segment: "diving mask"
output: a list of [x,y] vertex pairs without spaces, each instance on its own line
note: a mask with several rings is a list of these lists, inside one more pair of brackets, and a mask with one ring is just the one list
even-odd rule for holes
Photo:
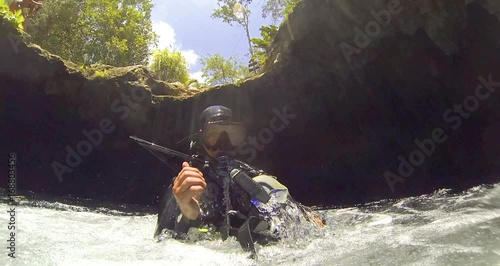
[[213,148],[219,148],[224,150],[233,149],[237,147],[246,137],[246,130],[240,123],[228,121],[214,121],[206,123],[202,133],[203,142],[206,147]]

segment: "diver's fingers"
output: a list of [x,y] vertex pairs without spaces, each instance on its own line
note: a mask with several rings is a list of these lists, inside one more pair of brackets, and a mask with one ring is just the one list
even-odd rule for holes
[[182,168],[181,171],[186,168],[188,168],[190,170],[194,170],[200,172],[200,174],[202,174],[200,170],[199,169],[195,167],[191,167],[189,163],[189,162],[184,161],[182,164]]
[[182,195],[182,196],[178,198],[176,198],[176,200],[179,205],[179,206],[184,205],[184,206],[191,205],[193,202],[199,207],[198,199],[197,198],[198,192],[187,192],[183,194]]
[[203,173],[198,169],[194,167],[186,166],[187,167],[183,167],[179,173],[179,175],[186,171],[191,171],[199,173],[201,175],[203,175]]
[[204,189],[207,185],[205,181],[198,178],[192,177],[188,177],[180,184],[179,189],[179,190],[181,193],[188,189],[192,186],[202,186]]
[[183,162],[182,167],[183,167],[179,173],[178,176],[182,175],[185,171],[197,172],[199,175],[203,176],[203,173],[198,169],[194,167],[188,166],[190,165],[186,162]]
[[197,196],[204,192],[204,187],[202,186],[192,186],[182,193],[180,193],[177,195],[175,197],[179,205],[180,204],[185,204],[189,203],[193,198],[194,200],[196,195]]
[[[197,196],[203,193],[205,189],[205,187],[201,186],[192,186],[184,192],[182,196],[184,198],[187,200],[189,199],[189,200],[196,196],[196,198],[198,198]],[[197,199],[196,199],[196,200],[197,203]]]
[[[187,191],[191,191],[192,189],[190,188],[194,187],[193,190],[198,193],[199,192],[203,192],[206,186],[206,182],[198,178],[188,177],[178,186],[174,186],[173,188],[173,192],[175,196],[179,198],[183,198],[183,194]],[[198,186],[202,188],[198,188],[198,187]]]
[[180,186],[184,181],[187,178],[191,177],[200,179],[204,181],[206,181],[205,180],[202,173],[198,171],[194,171],[190,169],[186,168],[184,168],[179,174],[174,181],[174,187],[176,186]]

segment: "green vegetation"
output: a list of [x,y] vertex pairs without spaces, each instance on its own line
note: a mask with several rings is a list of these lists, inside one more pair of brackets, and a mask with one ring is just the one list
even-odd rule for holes
[[104,71],[97,70],[95,71],[93,76],[94,78],[103,79],[107,77],[108,75],[108,73],[106,69],[102,70]]
[[263,17],[265,18],[269,16],[271,16],[275,23],[282,18],[282,22],[287,20],[289,14],[291,14],[293,10],[298,3],[302,1],[303,0],[267,0],[267,1],[263,8]]
[[258,62],[259,66],[262,68],[265,64],[267,60],[267,54],[270,46],[276,35],[278,31],[278,27],[274,25],[267,26],[261,26],[260,30],[262,38],[252,38],[251,41],[254,45],[254,55],[251,60]]
[[302,0],[290,0],[285,6],[285,7],[283,11],[283,16],[285,22],[287,20],[289,15],[292,13],[295,8]]
[[[31,41],[52,53],[58,55],[79,65],[82,71],[95,78],[104,78],[109,76],[106,70],[88,71],[90,65],[108,65],[115,66],[148,65],[154,75],[159,79],[169,82],[180,82],[187,86],[211,86],[238,82],[250,74],[245,65],[234,56],[226,59],[220,54],[209,55],[201,58],[203,77],[207,79],[204,85],[189,77],[189,68],[186,60],[180,52],[167,49],[153,51],[151,56],[150,48],[156,43],[158,38],[152,29],[151,14],[152,0],[87,0],[83,1],[67,0],[44,0],[43,8],[36,15],[25,22],[21,10],[13,14],[4,0],[0,0],[0,16],[7,19],[1,23],[8,23],[22,32],[24,24]],[[249,28],[250,6],[253,0],[218,0],[218,7],[212,13],[212,18],[218,18],[232,26],[236,24],[242,27],[247,37],[251,61],[257,63],[261,69],[266,63],[270,45],[277,33],[278,27],[274,25],[260,27],[261,36],[257,38],[250,38]],[[281,19],[285,20],[301,0],[266,0],[262,10],[262,17],[271,16],[275,22]]]
[[4,21],[5,21],[10,24],[13,28],[15,28],[20,32],[24,31],[23,24],[25,20],[22,14],[22,13],[21,9],[14,13],[11,12],[9,7],[5,2],[5,0],[0,0],[0,17],[4,19],[0,23],[4,23]]
[[167,82],[176,82],[178,81],[186,85],[190,82],[188,64],[186,60],[180,51],[171,51],[168,49],[164,49],[162,50],[157,50],[153,52],[153,59],[150,68],[154,75],[160,79]]
[[235,83],[239,80],[249,75],[249,73],[245,66],[238,60],[233,56],[227,59],[217,53],[212,55],[201,58],[201,63],[203,66],[202,71],[202,75],[206,80],[206,84],[213,86],[226,84],[231,83]]
[[89,65],[98,63],[116,66],[138,65],[139,64],[146,65],[149,53],[149,46],[156,43],[157,36],[153,32],[150,18],[152,3],[148,0],[87,0],[83,1],[67,0],[44,0],[44,6],[30,22],[31,26],[27,26],[27,32],[32,36],[32,41],[52,53],[79,64]]
[[[266,63],[270,45],[277,33],[278,27],[274,25],[264,26],[260,27],[261,38],[251,38],[249,32],[249,22],[250,11],[249,7],[253,0],[218,0],[218,8],[215,9],[212,15],[212,18],[219,18],[230,25],[236,23],[244,29],[247,37],[251,61],[257,63],[261,69]],[[268,0],[262,9],[262,15],[264,18],[271,16],[274,22],[275,23],[281,19],[283,24],[287,20],[288,16],[302,0]]]

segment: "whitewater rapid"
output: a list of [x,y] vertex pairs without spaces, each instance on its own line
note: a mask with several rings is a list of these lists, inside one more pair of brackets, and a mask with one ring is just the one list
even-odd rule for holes
[[11,207],[5,200],[0,203],[0,209],[5,210],[0,217],[0,238],[4,244],[0,265],[500,265],[500,184],[479,186],[459,194],[450,194],[448,190],[440,190],[431,194],[397,200],[385,200],[354,207],[334,208],[320,211],[325,215],[328,225],[320,230],[310,230],[304,227],[295,237],[271,246],[257,246],[258,260],[247,259],[248,253],[241,250],[239,243],[232,238],[224,242],[220,240],[208,240],[190,243],[169,239],[157,243],[153,238],[157,215],[114,210],[110,208],[90,208],[48,200],[29,200],[16,206],[16,259],[8,257],[7,245],[9,216],[7,212]]

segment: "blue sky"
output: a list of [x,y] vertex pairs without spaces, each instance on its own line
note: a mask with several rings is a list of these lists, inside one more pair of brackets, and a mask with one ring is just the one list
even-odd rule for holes
[[[242,27],[236,24],[231,26],[220,19],[214,19],[210,17],[216,7],[217,9],[217,0],[153,0],[154,6],[152,12],[153,29],[159,36],[158,48],[172,48],[176,50],[180,50],[186,58],[189,64],[191,76],[200,80],[201,76],[200,56],[209,54],[220,53],[226,58],[232,55],[236,55],[245,65],[249,62],[248,49],[248,45],[244,31]],[[272,19],[262,19],[262,6],[266,0],[254,0],[250,7],[252,13],[250,19],[250,34],[252,38],[260,36],[259,28],[263,25],[267,25],[272,24]]]

